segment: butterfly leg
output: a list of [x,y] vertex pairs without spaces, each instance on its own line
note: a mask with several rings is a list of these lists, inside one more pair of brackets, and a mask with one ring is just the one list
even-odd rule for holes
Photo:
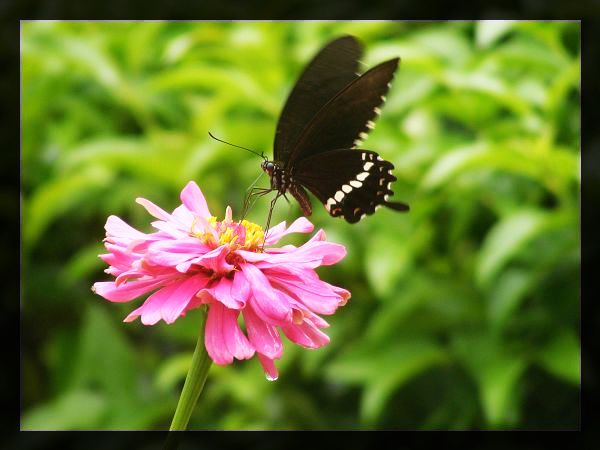
[[[240,220],[243,220],[248,212],[254,204],[258,198],[267,194],[273,190],[268,188],[253,187],[247,191],[244,202],[242,215]],[[251,200],[254,198],[254,201]]]
[[267,220],[267,223],[264,229],[264,237],[263,241],[262,248],[264,248],[264,245],[268,231],[269,231],[270,223],[272,217],[272,213],[275,205],[278,199],[283,195],[281,192],[277,192],[277,195],[273,199],[270,204],[269,212]]

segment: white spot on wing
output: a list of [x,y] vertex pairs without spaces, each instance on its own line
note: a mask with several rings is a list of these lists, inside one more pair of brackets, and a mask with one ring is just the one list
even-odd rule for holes
[[343,201],[342,200],[344,197],[344,192],[340,191],[336,191],[334,197],[337,202]]
[[383,95],[381,96],[380,97],[383,102],[387,101],[386,100],[386,96]]
[[380,108],[376,107],[374,109],[375,114],[380,115],[381,113],[381,112]]
[[354,187],[354,188],[358,188],[362,187],[362,183],[360,181],[352,180],[351,182],[350,180],[350,185]]
[[362,172],[356,176],[356,179],[359,181],[363,181],[369,176],[369,172]]
[[373,121],[369,120],[366,125],[368,127],[366,128],[372,129],[376,126],[375,125]]
[[326,210],[329,212],[331,208],[336,202],[333,198],[329,198],[326,203],[325,206]]
[[374,164],[375,163],[370,162],[366,162],[363,167],[364,172],[365,171],[369,171],[370,169]]
[[367,153],[366,155],[366,153],[362,153],[361,156],[362,160],[364,161],[366,158]]
[[346,184],[345,183],[342,187],[342,191],[345,191],[343,192],[348,193],[352,191],[352,187]]
[[383,157],[382,159],[379,155],[377,158],[378,161],[383,161]]
[[364,140],[368,137],[367,133],[363,132],[360,132],[359,135],[360,138]]

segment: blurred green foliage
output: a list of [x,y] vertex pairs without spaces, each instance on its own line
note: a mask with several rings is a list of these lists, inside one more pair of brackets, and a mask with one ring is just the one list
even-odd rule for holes
[[[133,199],[142,195],[167,209],[177,207],[179,190],[190,180],[198,181],[214,215],[222,216],[228,203],[239,214],[245,190],[259,173],[259,158],[209,139],[207,131],[232,142],[270,154],[277,116],[299,72],[321,45],[342,34],[352,34],[364,41],[366,67],[398,55],[403,59],[378,125],[363,146],[379,152],[396,165],[395,197],[412,205],[408,215],[383,210],[353,226],[330,217],[316,204],[312,221],[348,249],[348,257],[335,267],[321,269],[322,278],[351,290],[353,298],[330,319],[331,344],[313,352],[286,343],[277,383],[267,382],[256,359],[213,368],[190,427],[197,429],[391,429],[562,428],[578,427],[580,376],[579,309],[579,108],[580,80],[579,23],[487,22],[436,23],[364,22],[162,23],[22,22],[22,264],[22,429],[155,429],[168,427],[190,362],[199,318],[192,312],[172,325],[146,326],[120,322],[140,301],[113,305],[90,292],[92,282],[109,279],[100,260],[106,216],[115,214],[147,232],[151,219]],[[273,222],[298,218],[299,208],[279,203]],[[269,201],[262,199],[249,214],[251,220],[264,224]]]

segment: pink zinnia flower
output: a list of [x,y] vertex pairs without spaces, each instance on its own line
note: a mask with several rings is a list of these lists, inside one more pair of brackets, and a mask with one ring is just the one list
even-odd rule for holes
[[[292,342],[308,348],[317,348],[329,343],[329,337],[320,330],[329,324],[318,315],[331,315],[351,297],[348,291],[320,280],[314,269],[322,265],[331,265],[341,260],[346,254],[344,246],[325,241],[325,233],[321,230],[302,246],[269,247],[288,234],[312,232],[314,226],[303,216],[288,226],[283,222],[264,233],[261,227],[248,221],[233,222],[231,208],[227,207],[224,220],[218,221],[210,214],[204,197],[196,183],[190,181],[181,193],[182,204],[170,214],[148,200],[139,197],[136,201],[158,220],[151,223],[157,232],[147,234],[134,229],[116,216],[109,216],[106,225],[105,246],[109,253],[100,256],[110,267],[105,271],[117,278],[113,281],[94,283],[93,291],[112,302],[126,302],[154,290],[141,306],[129,314],[123,321],[130,322],[140,316],[142,324],[153,325],[161,319],[170,324],[191,309],[208,304],[208,313],[205,335],[206,350],[213,361],[220,365],[230,364],[234,359],[249,359],[256,353],[269,380],[279,377],[273,360],[281,358],[283,348],[279,328]],[[241,312],[246,332],[238,326],[238,317]]]

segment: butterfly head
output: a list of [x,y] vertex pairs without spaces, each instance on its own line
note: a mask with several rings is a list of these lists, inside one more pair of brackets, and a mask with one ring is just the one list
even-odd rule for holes
[[263,171],[267,173],[272,178],[274,171],[275,173],[276,165],[271,161],[266,160],[261,163],[261,167]]

